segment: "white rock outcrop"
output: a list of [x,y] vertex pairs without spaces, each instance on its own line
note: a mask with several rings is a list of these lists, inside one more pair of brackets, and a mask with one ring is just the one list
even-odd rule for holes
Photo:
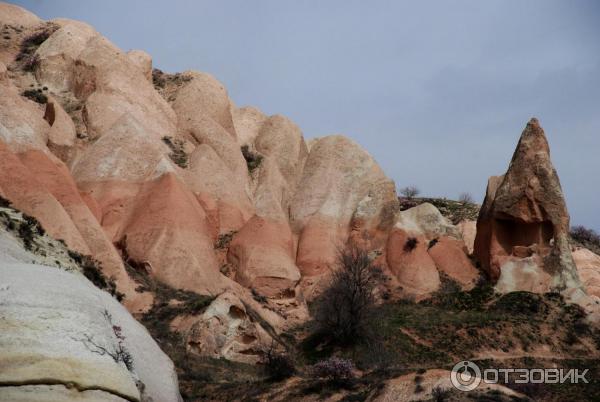
[[[2,258],[0,262],[0,363],[0,400],[35,401],[174,401],[181,401],[177,379],[172,362],[160,349],[143,326],[130,315],[125,308],[108,294],[96,288],[80,274],[64,271],[58,268],[24,263],[9,262]],[[127,368],[125,353],[131,356],[131,367]]]

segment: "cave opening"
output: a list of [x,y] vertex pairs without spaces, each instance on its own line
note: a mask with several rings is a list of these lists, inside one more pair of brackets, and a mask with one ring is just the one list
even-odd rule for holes
[[495,219],[495,227],[496,237],[499,243],[508,255],[513,255],[515,249],[520,247],[529,248],[535,245],[540,249],[549,247],[554,236],[554,231],[552,222],[548,221],[534,222],[527,222],[511,219]]

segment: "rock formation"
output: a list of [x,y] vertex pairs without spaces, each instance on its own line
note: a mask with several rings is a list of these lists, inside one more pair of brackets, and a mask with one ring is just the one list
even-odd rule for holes
[[600,298],[600,256],[585,248],[577,248],[572,254],[577,270],[580,279],[588,295]]
[[29,224],[21,214],[10,208],[0,207],[0,352],[2,363],[0,370],[0,401],[77,401],[81,400],[108,401],[180,401],[177,379],[172,362],[161,350],[143,326],[137,322],[121,304],[107,293],[98,289],[80,273],[82,269],[65,246],[47,235],[32,234],[28,248],[35,251],[24,250],[22,230],[12,232],[3,227],[22,227]]
[[[430,202],[402,211],[393,183],[370,154],[353,141],[339,134],[306,140],[298,125],[282,115],[267,116],[256,108],[234,106],[224,86],[211,75],[197,71],[169,74],[152,68],[152,58],[142,50],[122,51],[85,23],[64,19],[44,21],[16,6],[0,3],[0,24],[6,33],[0,44],[0,196],[17,209],[37,219],[45,232],[37,254],[0,229],[0,367],[0,400],[85,400],[176,401],[180,399],[171,362],[127,311],[143,321],[158,310],[186,304],[173,295],[191,295],[209,300],[199,311],[177,310],[175,315],[160,315],[161,324],[191,355],[257,364],[270,344],[284,345],[284,335],[310,319],[307,301],[313,301],[328,283],[339,249],[351,244],[367,249],[383,273],[376,294],[379,301],[387,297],[422,300],[452,284],[466,291],[474,287],[481,275],[469,256],[475,255],[501,292],[571,290],[571,296],[582,295],[577,269],[589,294],[598,296],[598,257],[578,249],[573,260],[568,240],[569,217],[544,134],[535,118],[527,125],[505,176],[491,178],[478,222],[449,220]],[[123,306],[87,281],[72,256],[88,255],[99,262],[98,275],[117,287],[111,292],[124,295]],[[121,344],[131,353],[133,368],[100,349]],[[14,210],[6,210],[0,217],[20,215]],[[592,296],[585,303],[598,303]]]
[[441,280],[446,278],[454,281],[464,289],[469,289],[473,287],[479,277],[479,273],[467,256],[467,250],[458,228],[450,223],[432,204],[424,203],[417,206],[398,213],[395,222],[394,227],[388,239],[386,248],[387,264],[398,280],[399,284],[402,288],[404,295],[421,299],[429,296],[440,288]]
[[474,254],[493,280],[497,282],[497,289],[503,292],[522,290],[541,292],[556,290],[577,289],[581,287],[569,245],[569,217],[558,176],[551,162],[549,147],[544,132],[537,119],[533,118],[528,123],[522,134],[508,169],[503,176],[490,178],[485,199],[478,218]]

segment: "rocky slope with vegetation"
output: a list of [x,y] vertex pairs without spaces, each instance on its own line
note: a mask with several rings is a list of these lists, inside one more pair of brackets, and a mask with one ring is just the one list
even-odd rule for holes
[[[306,141],[298,125],[282,115],[268,116],[256,108],[235,106],[223,85],[207,73],[193,71],[171,74],[153,68],[151,56],[141,50],[122,51],[85,23],[64,19],[45,21],[17,6],[0,2],[0,348],[0,399],[17,401],[338,400],[460,400],[465,395],[451,388],[447,371],[459,360],[472,359],[485,367],[518,365],[528,367],[585,366],[598,376],[600,300],[600,243],[597,234],[582,227],[569,231],[569,216],[542,127],[534,118],[527,124],[505,175],[491,178],[482,207],[465,195],[459,201],[419,197],[410,187],[399,199],[395,186],[370,154],[346,136],[333,135]],[[600,391],[596,380],[586,386],[523,387],[518,384],[481,388],[469,395],[476,400],[593,400]]]

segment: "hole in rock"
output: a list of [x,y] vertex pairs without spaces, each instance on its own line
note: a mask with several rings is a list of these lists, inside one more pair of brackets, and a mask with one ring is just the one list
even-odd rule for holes
[[257,338],[255,336],[248,334],[244,334],[241,339],[242,343],[247,344],[249,344],[255,341],[256,341]]
[[238,307],[236,306],[231,306],[229,310],[229,314],[232,318],[241,319],[245,318],[246,315],[244,311]]
[[496,237],[499,243],[508,255],[511,255],[515,249],[525,248],[536,245],[540,248],[548,248],[554,235],[553,224],[549,221],[530,223],[515,220],[501,219],[496,219],[495,226]]

